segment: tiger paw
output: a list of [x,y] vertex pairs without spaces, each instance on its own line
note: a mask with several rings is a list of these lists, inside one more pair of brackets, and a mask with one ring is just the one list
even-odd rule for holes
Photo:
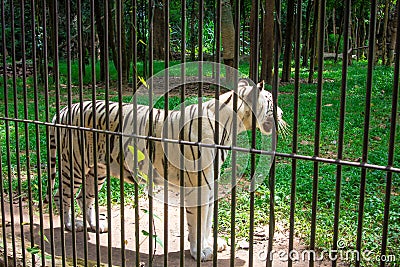
[[[99,224],[98,229],[99,233],[109,232],[108,231],[108,227],[107,216],[104,214],[99,214]],[[96,220],[91,221],[93,222],[89,222],[90,226],[90,229],[95,232],[96,232]]]
[[74,228],[71,222],[66,222],[65,225],[65,229],[72,232],[73,231],[80,232],[84,230],[84,225],[83,221],[79,220],[75,220],[75,224]]
[[[226,243],[225,239],[218,237],[217,240],[217,251],[220,252],[224,251],[227,247],[227,241]],[[210,237],[208,240],[208,245],[211,247],[215,246],[214,245],[214,238]]]
[[[200,261],[205,262],[203,261],[208,261],[212,260],[213,256],[213,249],[211,247],[207,247],[203,249],[202,250],[200,253]],[[192,256],[196,261],[197,258],[197,251],[195,250],[191,250],[190,252]]]

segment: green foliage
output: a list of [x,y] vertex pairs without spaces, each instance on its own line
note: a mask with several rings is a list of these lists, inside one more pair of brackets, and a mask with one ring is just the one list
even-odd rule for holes
[[[375,67],[371,109],[368,163],[386,166],[390,124],[391,100],[393,81],[393,68],[379,66]],[[344,152],[343,159],[351,161],[359,161],[362,154],[362,147],[364,120],[364,106],[366,79],[366,62],[358,62],[349,67],[348,78],[345,129]],[[326,61],[324,75],[325,80],[322,101],[322,112],[320,152],[322,157],[331,158],[337,158],[337,153],[341,76],[340,65]],[[363,249],[367,249],[376,252],[381,240],[382,225],[386,180],[386,173],[382,171],[368,171],[367,177],[366,198],[364,221]],[[319,177],[317,231],[317,246],[328,248],[332,245],[334,204],[336,175],[336,165],[319,164]],[[341,211],[339,235],[351,247],[355,246],[360,182],[360,169],[343,166],[341,204]],[[310,162],[298,161],[296,205],[296,235],[303,237],[307,242],[310,228],[313,170],[313,166]],[[316,102],[316,85],[302,85],[300,97],[298,148],[298,154],[313,156],[314,151],[315,108]],[[291,164],[287,160],[278,158],[276,173],[276,201],[279,220],[288,223],[290,189],[291,185]],[[394,193],[391,199],[391,210],[389,250],[389,254],[395,254],[397,243],[395,235],[400,226],[396,221],[399,218],[394,208],[399,205],[400,201],[398,194]],[[280,107],[285,111],[285,119],[292,125],[293,107],[292,84],[279,89],[284,92],[279,98]],[[292,144],[290,138],[280,140],[278,144],[278,151],[290,153]],[[398,192],[400,184],[396,173],[393,180],[392,192]],[[395,157],[395,166],[399,166],[400,158],[398,153]],[[397,134],[395,147],[400,144],[399,130]]]
[[[28,124],[28,135],[25,134],[25,123],[17,123],[0,120],[0,144],[4,193],[8,195],[9,179],[15,196],[18,191],[18,179],[21,179],[22,186],[21,190],[23,199],[27,197],[29,180],[32,185],[31,189],[34,201],[38,200],[38,190],[40,186],[45,195],[47,151],[46,127],[41,125]],[[386,165],[388,160],[387,156],[390,125],[391,103],[393,80],[393,67],[376,66],[374,70],[369,139],[369,153],[368,162],[372,164]],[[349,67],[347,88],[344,150],[343,159],[350,161],[359,161],[362,154],[367,63],[355,62]],[[323,88],[320,157],[337,158],[339,114],[340,105],[341,65],[326,60],[324,72],[325,83]],[[385,199],[386,173],[382,171],[368,170],[367,175],[364,221],[363,249],[368,249],[375,252],[380,245],[382,232],[383,209]],[[317,235],[316,241],[319,248],[328,248],[332,245],[336,174],[336,165],[319,163],[318,192]],[[358,168],[343,166],[339,236],[350,248],[355,246],[361,171]],[[33,80],[28,78],[28,85],[25,90],[19,77],[13,93],[12,79],[8,80],[8,96],[7,103],[9,115],[17,113],[19,118],[24,118],[24,104],[15,106],[14,102],[23,104],[23,94],[28,95],[28,119],[35,120],[35,105],[38,105],[38,120],[43,121],[50,120],[55,112],[55,87],[49,86],[49,103],[45,104],[45,94],[39,94],[37,102],[33,101]],[[310,231],[313,173],[313,162],[298,160],[297,167],[295,233],[307,243],[309,239]],[[316,84],[301,84],[300,97],[298,144],[298,154],[312,156],[314,152],[314,140],[316,97]],[[290,198],[292,182],[291,172],[292,164],[288,159],[277,157],[275,197],[276,220],[288,227],[290,207]],[[388,254],[396,254],[399,246],[400,218],[399,175],[394,173],[392,188],[390,221],[389,228]],[[245,189],[247,185],[246,179],[242,179],[237,188],[236,233],[238,238],[248,238],[249,220],[249,194]],[[265,170],[265,182],[260,185],[255,194],[255,225],[267,224],[269,216],[269,204],[268,170]],[[293,85],[280,86],[279,104],[289,125],[293,125]],[[219,201],[219,230],[230,235],[231,195]],[[119,179],[111,179],[109,185],[105,184],[99,195],[101,205],[105,205],[107,198],[107,186],[111,187],[111,203],[115,204],[121,201],[120,183]],[[60,67],[61,72],[60,105],[65,106],[67,98],[67,88],[64,84],[66,66],[63,62]],[[277,151],[287,153],[292,153],[291,135],[285,139],[279,138]],[[135,196],[135,185],[124,184],[125,203],[132,203]],[[179,108],[180,97],[169,97],[169,109]],[[5,113],[5,93],[0,95],[1,106],[0,113],[3,117]],[[101,85],[97,87],[98,99],[104,98],[104,89]],[[197,96],[186,98],[186,104],[197,104]],[[73,87],[73,100],[78,101],[79,88]],[[400,134],[397,128],[395,148],[400,147]],[[400,153],[395,153],[395,167],[400,165]],[[156,104],[155,108],[164,108],[164,102],[162,97]],[[91,99],[91,90],[84,90],[84,99]],[[309,70],[301,69],[301,77],[307,77]],[[40,151],[37,150],[36,130],[39,134]],[[163,69],[163,62],[155,62],[155,68]],[[25,152],[29,142],[29,166],[27,166],[27,156]],[[117,93],[111,90],[111,100],[117,100]],[[129,93],[123,97],[128,103],[133,96]],[[20,161],[20,169],[18,172],[17,163],[18,156]],[[142,195],[144,189],[141,185],[138,189]],[[40,163],[37,162],[37,152],[40,157]],[[40,169],[41,179],[37,180]],[[243,66],[242,72],[249,66]],[[15,146],[19,140],[19,149]],[[113,69],[111,76],[116,75]]]

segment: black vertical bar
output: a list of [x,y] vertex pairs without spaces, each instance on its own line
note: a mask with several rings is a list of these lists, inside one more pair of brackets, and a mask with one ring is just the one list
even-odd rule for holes
[[[2,239],[4,252],[3,253],[3,259],[2,259],[4,266],[8,266],[8,250],[7,252],[8,246],[7,241],[6,222],[5,200],[5,198],[4,200],[5,194],[0,194],[1,215],[2,231]],[[0,146],[0,173],[3,173],[2,164],[2,151]],[[5,193],[4,189],[3,184],[4,181],[2,176],[1,175],[0,184],[0,191]],[[4,74],[6,73],[4,70]],[[4,32],[4,31],[5,30],[1,31]],[[3,3],[4,5],[4,0]]]
[[[300,80],[300,66],[301,40],[302,18],[302,0],[297,0],[296,16],[295,53],[295,68],[294,95],[293,108],[294,112],[293,116],[292,147],[292,153],[296,155],[298,148],[298,129],[299,107]],[[290,224],[289,229],[288,266],[291,267],[293,263],[291,257],[294,246],[294,236],[296,197],[297,171],[297,160],[292,158],[292,172],[290,203]]]
[[[230,263],[231,267],[235,266],[235,255],[236,249],[235,245],[236,241],[236,235],[234,229],[236,229],[236,204],[237,206],[236,198],[237,192],[236,187],[237,181],[236,177],[237,175],[236,171],[237,153],[235,150],[232,150],[231,155],[232,160],[231,165],[232,172],[231,179],[232,179],[231,184],[232,191],[231,192],[231,216],[230,221],[231,233],[230,240],[231,238]],[[240,39],[240,11],[241,1],[237,0],[235,2],[235,48],[234,46],[235,59],[234,64],[236,69],[240,68],[239,67]],[[233,111],[233,117],[232,132],[235,134],[232,134],[232,147],[237,147],[237,113],[238,91],[238,73],[236,70],[234,73],[234,78]]]
[[[349,50],[349,28],[351,8],[351,0],[346,0],[345,3],[344,17],[343,34],[344,42],[343,47],[342,70],[342,75],[341,94],[340,117],[338,143],[338,159],[343,159],[344,135],[346,104],[347,77]],[[337,262],[336,255],[337,255],[339,232],[340,204],[341,193],[342,171],[342,166],[337,164],[336,177],[336,188],[335,201],[333,238],[332,255],[332,266],[336,266]]]
[[[91,0],[90,3],[91,16],[90,17],[90,42],[91,74],[92,108],[92,119],[93,123],[92,125],[93,129],[97,129],[96,94],[97,96],[96,85],[96,56],[95,51],[96,47],[95,38],[96,33],[95,28],[95,5],[94,0]],[[98,153],[98,148],[97,146],[98,134],[94,131],[91,136],[92,136],[93,152],[93,172],[95,201],[94,205],[95,209],[96,227],[95,226],[96,236],[96,256],[97,266],[101,266],[100,238],[100,230],[99,226],[100,222],[99,207],[99,194],[98,167],[97,165],[98,161],[97,157]],[[84,214],[84,220],[86,220],[86,214]],[[86,204],[84,201],[84,207]]]
[[[122,92],[123,88],[122,61],[122,45],[126,45],[122,43],[122,34],[126,34],[122,32],[123,14],[123,4],[121,0],[117,0],[116,11],[116,22],[117,42],[118,50],[117,48],[118,58],[117,66],[118,80],[117,88],[118,92],[118,103],[119,107],[118,112],[118,117],[119,121],[118,123],[119,127],[119,131],[122,132],[123,122],[123,111]],[[120,190],[121,194],[120,207],[121,237],[120,235],[121,245],[121,263],[124,267],[126,263],[125,234],[125,204],[124,197],[124,168],[123,164],[120,164]],[[123,144],[123,140],[122,135],[119,139],[119,155],[120,163],[122,163],[124,157]]]
[[[277,117],[278,96],[279,80],[279,73],[278,75],[279,68],[280,46],[280,41],[281,1],[275,1],[275,11],[274,34],[274,74],[272,87],[273,105],[273,111],[275,123],[275,126],[272,130],[272,141],[271,143],[272,151],[276,151],[277,139],[277,131],[276,127],[278,126]],[[269,188],[270,192],[269,203],[269,232],[268,245],[266,266],[272,266],[272,254],[274,237],[275,225],[275,191],[276,159],[274,156],[271,166],[269,174]]]
[[[169,27],[169,0],[165,0],[164,5],[164,27],[165,31],[164,48],[164,65],[165,69],[164,78],[164,115],[163,136],[168,138],[168,119],[169,97],[169,55],[170,49],[169,44],[170,40]],[[168,218],[169,214],[168,209],[168,150],[168,143],[164,142],[163,146],[164,148],[164,164],[163,169],[164,175],[164,266],[168,266],[168,236],[169,232],[168,227]]]
[[[52,4],[52,10],[48,11],[52,13],[51,17],[52,19],[52,29],[53,65],[53,80],[55,93],[56,117],[56,123],[60,123],[60,92],[59,69],[58,41],[58,29],[59,31],[58,22],[58,2],[54,1]],[[60,192],[61,199],[60,200],[60,221],[63,222],[63,207],[62,196],[63,188],[62,177],[62,173],[61,160],[58,161],[59,183],[58,192]],[[60,128],[56,127],[55,132],[56,143],[59,144],[61,143]],[[57,155],[60,160],[61,157],[61,149],[60,144],[57,148]],[[55,252],[55,242],[54,235],[51,239],[52,244],[52,248]],[[61,236],[64,235],[64,230],[61,226],[60,231]],[[73,251],[76,251],[75,241],[72,246]],[[61,244],[63,250],[65,249],[65,245]],[[52,229],[55,225],[50,225]],[[75,240],[74,237],[74,230],[73,233],[73,240]]]
[[[84,122],[84,107],[83,103],[84,99],[83,92],[83,77],[85,65],[84,63],[85,59],[84,57],[83,36],[82,13],[82,0],[77,0],[77,15],[78,47],[78,51],[79,75],[78,73],[79,81],[79,96],[80,122],[80,126],[85,127]],[[86,204],[86,174],[86,157],[89,157],[85,154],[87,141],[86,139],[86,135],[84,131],[80,131],[79,133],[81,140],[80,144],[81,156],[81,174],[82,184],[81,188],[82,196],[82,202]],[[71,212],[73,228],[72,242],[74,243],[76,239],[76,234],[74,234],[75,215],[74,204],[74,191],[75,183],[72,178],[70,182],[71,193],[70,193],[72,197],[71,202]],[[87,221],[84,219],[83,222],[83,227],[84,243],[87,243]],[[84,214],[84,218],[86,213],[87,209],[86,205],[83,205],[82,213]],[[76,252],[74,249],[73,254],[73,261],[76,257]],[[85,253],[85,259],[87,262],[86,251]]]
[[[71,4],[69,0],[66,4],[66,24],[67,30],[66,28],[67,48],[67,84],[68,104],[67,102],[69,112],[68,113],[68,124],[72,126],[72,78],[71,59],[72,61],[71,52]],[[69,176],[71,181],[74,180],[73,153],[73,144],[74,140],[71,129],[65,129],[68,133],[68,148],[70,152],[69,155]],[[61,204],[60,207],[61,208],[60,213],[60,225],[63,226],[65,218],[63,212],[63,204]],[[62,229],[61,234],[62,244],[66,244],[65,243],[65,239],[64,232]],[[63,245],[62,254],[63,261],[65,262],[64,258],[66,253]],[[62,182],[60,182],[59,193],[63,192],[62,189]],[[60,199],[60,203],[63,203],[62,199]],[[60,155],[58,159],[61,159]],[[72,200],[74,197],[72,194]],[[57,109],[57,114],[59,111]],[[70,187],[73,188],[73,186]],[[74,205],[71,206],[74,207]],[[63,229],[63,227],[60,228]],[[65,263],[62,264],[65,265]]]
[[[133,71],[132,75],[133,97],[133,133],[134,135],[138,134],[137,123],[137,94],[136,96],[137,88],[137,79],[138,73],[136,72],[137,68],[137,46],[133,45],[132,58]],[[135,217],[135,255],[136,253],[135,262],[136,266],[140,266],[140,251],[138,248],[140,247],[140,243],[139,214],[139,190],[138,183],[135,181],[134,188]],[[133,9],[132,16],[132,32],[133,30],[132,39],[132,45],[137,43],[137,9],[138,9],[136,0],[132,0],[132,5]],[[137,151],[135,148],[134,163],[134,177],[138,177],[137,168],[138,170],[138,162]],[[137,148],[137,138],[134,138],[134,144]]]
[[[31,22],[32,54],[33,79],[34,101],[34,117],[37,122],[39,120],[38,95],[38,90],[37,67],[37,52],[36,19],[36,6],[34,0],[31,0],[30,5],[31,3]],[[42,180],[41,157],[41,147],[40,142],[36,142],[36,159],[37,169],[38,193],[39,197],[38,201],[40,221],[42,221],[43,215],[41,211],[42,201]],[[40,136],[40,132],[39,125],[35,123],[35,140],[41,140]],[[33,237],[31,236],[32,246],[35,244]],[[38,228],[42,227],[41,223]]]
[[[181,0],[181,27],[182,31],[181,42],[181,81],[182,85],[180,89],[180,111],[181,115],[179,123],[179,139],[184,141],[184,133],[183,129],[185,120],[185,103],[184,105],[185,97],[185,75],[186,53],[186,0]],[[179,144],[181,156],[180,159],[180,175],[179,173],[180,181],[180,216],[179,214],[180,222],[180,250],[179,254],[180,258],[180,267],[185,266],[185,253],[184,255],[185,247],[185,238],[184,240],[185,232],[185,192],[184,188],[185,186],[184,179],[185,181],[184,162],[184,144]]]
[[[36,8],[34,0],[31,0],[31,22],[32,54],[33,81],[34,99],[34,117],[37,122],[39,120],[38,95],[37,70],[37,59],[36,20]],[[36,172],[37,172],[38,190],[38,201],[39,209],[41,212],[42,200],[42,180],[41,157],[41,147],[40,142],[36,142],[36,163],[37,167]],[[40,136],[40,132],[39,125],[35,123],[35,140],[41,140]],[[30,228],[31,234],[31,247],[33,247],[35,243],[34,235],[32,227]],[[32,191],[30,188],[29,192],[30,196],[30,200],[32,200]],[[32,255],[32,262],[36,261],[34,255]],[[33,225],[33,214],[31,214],[31,222]],[[40,212],[39,212],[40,219],[44,215]],[[39,228],[42,227],[39,223]],[[31,188],[31,186],[28,187]]]
[[[148,183],[149,211],[149,225],[148,229],[149,235],[149,256],[148,263],[149,267],[153,266],[154,245],[153,234],[154,221],[153,206],[153,170],[151,164],[149,164]],[[149,11],[149,34],[148,47],[149,73],[149,77],[152,77],[154,69],[153,68],[153,49],[154,27],[154,0],[150,0],[148,5]],[[149,90],[149,116],[148,127],[149,131],[148,136],[153,136],[153,83],[153,79],[150,79]],[[153,158],[154,153],[154,141],[150,140],[148,141],[149,147],[149,156],[150,162]]]
[[[22,67],[22,71],[23,95],[24,117],[26,120],[28,117],[28,108],[27,95],[28,97],[26,78],[26,49],[25,26],[25,14],[24,1],[20,1],[20,23],[21,35]],[[26,173],[28,185],[28,192],[29,212],[31,237],[34,237],[32,232],[33,228],[32,224],[33,222],[31,219],[33,218],[32,209],[31,181],[30,166],[30,158],[29,147],[30,149],[29,134],[28,124],[26,121],[24,124],[25,145],[26,163]],[[25,243],[24,227],[23,209],[22,204],[22,197],[21,193],[19,197],[20,201],[20,219],[21,239],[21,244],[24,245]],[[26,266],[25,259],[25,252],[22,253],[23,266]],[[19,180],[19,189],[22,193],[21,183]],[[18,151],[20,149],[17,147]],[[33,257],[32,260],[33,263]]]
[[[2,56],[3,72],[4,106],[4,116],[8,118],[8,99],[7,66],[6,49],[5,28],[6,30],[5,21],[5,1],[1,1],[1,18],[2,32],[1,30],[2,38],[2,49],[3,47]],[[3,227],[2,228],[4,255],[3,261],[5,266],[8,266],[8,249],[6,229],[5,224],[6,226],[5,217],[5,203],[4,194],[1,194],[1,203],[2,219],[2,223]],[[9,141],[7,138],[9,129],[9,125],[8,120],[5,120],[6,136],[6,140]],[[1,180],[0,184],[1,188],[1,192],[5,192],[3,186],[3,176],[1,176]],[[7,171],[8,177],[10,174],[9,159],[7,162]],[[9,158],[9,149],[7,145],[7,158]],[[0,157],[0,170],[2,167],[1,157]],[[3,173],[1,169],[1,173]],[[0,150],[1,153],[1,147]]]
[[[371,0],[370,13],[369,37],[368,58],[368,65],[366,85],[366,94],[364,124],[363,146],[362,157],[362,163],[367,163],[368,159],[369,132],[370,120],[371,94],[372,96],[373,71],[375,56],[375,44],[376,36],[375,32],[376,28],[376,15],[377,9],[376,4],[376,0]],[[359,200],[358,215],[357,238],[356,246],[356,250],[359,254],[361,253],[363,220],[364,210],[365,195],[366,181],[367,171],[366,167],[361,169],[360,191]],[[356,267],[360,266],[361,257],[357,257],[355,264]]]
[[[15,12],[14,1],[10,1],[11,28],[11,53],[12,77],[13,98],[14,110],[14,118],[18,118],[18,97],[16,75],[17,75],[16,62],[15,32]],[[19,125],[17,121],[14,122],[15,140],[16,166],[17,174],[17,180],[18,180],[16,196],[14,197],[18,199],[19,214],[21,219],[23,215],[22,210],[21,187],[21,174],[20,170],[19,135]],[[11,198],[12,194],[10,194],[10,214],[14,214],[11,208],[13,205],[15,199]],[[12,233],[13,237],[15,234],[15,223],[14,219],[11,220]],[[14,191],[12,187],[12,178],[10,175],[10,192]],[[25,247],[23,238],[21,238],[21,246]],[[25,251],[22,251],[22,258],[25,259]],[[13,250],[16,245],[14,239],[13,244]],[[13,254],[17,253],[14,249]],[[10,174],[11,168],[8,169]],[[7,142],[9,147],[10,142]],[[23,217],[21,221],[23,223]],[[10,164],[11,167],[11,161]]]
[[[392,99],[391,120],[390,137],[388,149],[388,166],[392,166],[394,162],[395,144],[396,133],[397,123],[397,115],[399,95],[399,84],[400,52],[400,34],[397,34],[396,39],[395,59],[394,76],[393,88]],[[383,261],[384,257],[386,253],[388,237],[388,231],[390,211],[390,202],[392,186],[392,180],[393,172],[387,172],[386,183],[385,199],[384,216],[382,233],[381,256],[380,266],[382,267],[386,266],[387,262]],[[400,20],[397,18],[397,27],[400,28]]]
[[[58,39],[59,39],[58,10],[58,1],[53,1],[53,9],[49,11],[52,12],[53,22],[52,28],[53,46],[53,78],[55,93],[56,115],[56,122],[60,124],[60,91],[59,68]],[[58,164],[59,175],[60,179],[58,191],[59,191],[61,196],[63,191],[63,184],[61,181],[62,177],[61,162],[59,159]],[[65,255],[64,232],[63,227],[60,227],[60,233],[62,242],[61,244],[62,254]],[[55,132],[56,136],[56,140],[57,144],[60,144],[61,137],[60,136],[60,128],[57,127]],[[60,199],[60,222],[63,223],[63,203]],[[57,155],[60,160],[61,157],[61,146],[57,146]],[[74,231],[73,232],[73,241],[72,248],[74,252],[76,249]],[[63,266],[65,266],[65,261],[63,258]],[[53,236],[51,242],[55,242]],[[55,243],[51,246],[55,248]],[[73,200],[73,194],[72,197]]]
[[[216,71],[216,78],[215,99],[215,110],[217,111],[215,115],[215,119],[214,130],[215,128],[214,137],[214,144],[220,144],[219,135],[219,105],[220,83],[220,75],[221,69],[219,64],[221,56],[221,0],[217,0],[216,3],[215,29],[216,59],[217,64]],[[218,192],[219,164],[219,160],[215,160],[214,165],[214,193],[214,202],[213,219],[214,223],[213,232],[213,266],[216,267],[218,262],[217,254],[218,250]],[[219,159],[219,151],[220,150],[216,149],[215,154],[215,159]]]
[[[321,116],[323,81],[323,72],[324,64],[323,66],[324,38],[325,12],[326,0],[320,0],[319,3],[318,38],[318,80],[316,102],[316,115],[315,124],[314,147],[314,156],[319,156],[320,150],[320,144]],[[312,207],[311,229],[310,244],[310,251],[315,252],[316,227],[317,208],[318,198],[318,188],[319,164],[318,162],[314,162],[313,180]],[[310,253],[310,258],[309,265],[310,267],[314,266],[315,257],[314,253]]]
[[[202,216],[208,216],[205,214],[202,215],[201,209],[202,199],[201,189],[202,187],[202,163],[200,155],[201,155],[201,147],[198,147],[198,154],[199,156],[197,173],[198,183],[198,194],[197,198],[198,202],[197,213],[197,227],[196,231],[197,235],[197,266],[200,267],[201,265],[201,255],[202,233],[201,224]],[[199,10],[198,43],[198,59],[199,63],[198,76],[200,81],[202,80],[203,70],[202,71],[203,51],[203,37],[204,15],[204,0],[199,0]],[[203,87],[203,83],[199,81],[198,88],[198,130],[197,128],[198,141],[200,144],[202,137],[202,107]]]
[[[108,265],[112,266],[112,220],[111,187],[111,181],[110,158],[111,151],[110,146],[110,135],[106,133],[105,137],[106,147],[106,154],[105,158],[106,162],[106,178],[107,212],[108,233],[107,234],[107,245]],[[105,126],[107,131],[110,131],[109,96],[110,83],[109,66],[109,53],[105,52],[103,56],[104,64],[104,68],[105,82],[104,86],[105,92],[105,118],[106,124]],[[106,0],[103,1],[104,11],[104,51],[109,51],[109,5],[110,1]]]
[[[153,255],[154,251],[153,234],[153,217],[154,219],[153,212],[153,171],[150,165],[149,167],[148,182],[149,208],[149,225],[148,229],[149,235],[149,243],[148,252],[149,256],[148,263],[149,267],[153,266]],[[149,67],[148,76],[152,77],[153,73],[153,57],[154,19],[154,0],[150,0],[148,8],[149,16],[149,24],[148,57],[148,69]],[[148,125],[149,131],[148,136],[153,136],[153,82],[150,78],[149,91],[149,118]],[[149,140],[149,159],[152,159],[154,154],[154,141]]]
[[[49,63],[48,58],[48,47],[47,38],[43,38],[43,63],[42,68],[44,69],[43,74],[45,97],[45,112],[46,122],[51,122],[49,111],[49,74],[48,67]],[[54,256],[54,241],[53,237],[54,233],[53,222],[53,210],[52,199],[53,189],[50,182],[51,178],[51,173],[50,168],[47,168],[47,192],[49,200],[48,210],[49,214],[50,226],[50,248],[52,257],[51,259],[53,266],[55,263]],[[41,251],[42,265],[45,266],[46,265],[45,256],[45,243],[43,234],[44,232],[44,226],[43,216],[40,216],[41,234]],[[43,21],[42,22],[43,36],[47,36],[47,5],[46,1],[43,1],[42,16]],[[49,127],[46,127],[46,142],[47,162],[47,166],[51,166],[50,147],[50,131]],[[42,202],[39,202],[39,212],[43,215],[43,209]],[[41,189],[39,186],[39,195],[41,195]]]
[[[251,180],[250,191],[250,210],[249,221],[250,225],[249,230],[249,266],[252,267],[254,263],[253,253],[254,251],[254,203],[255,199],[254,192],[254,188],[255,186],[253,177],[255,173],[255,166],[256,160],[255,155],[253,152],[250,156],[250,161],[251,166],[250,173]],[[252,57],[253,61],[251,65],[254,68],[252,72],[252,77],[250,77],[253,81],[257,83],[258,78],[259,66],[259,21],[258,12],[260,4],[260,0],[256,0],[252,3],[257,7],[255,9],[257,13],[253,16],[254,20],[253,24],[255,28],[254,30],[255,38],[255,44],[251,44],[255,46],[255,55]],[[252,120],[251,147],[253,150],[256,146],[256,133],[255,129],[256,125],[256,119],[255,115],[256,107],[253,106],[256,104],[253,96],[252,116]]]
[[[71,63],[72,59],[71,52],[71,4],[69,0],[66,5],[67,12],[66,13],[66,25],[67,29],[66,33],[67,43],[67,85],[68,103],[67,103],[69,111],[68,114],[68,124],[72,126],[72,107],[71,109],[72,103],[72,72]],[[71,129],[65,129],[68,133],[68,137],[69,141],[68,144],[70,153],[69,154],[69,166],[70,172],[69,176],[71,181],[74,180],[73,153],[73,144],[74,140]],[[65,262],[64,258],[66,253],[64,248],[65,240],[64,231],[61,231],[61,237],[63,246],[62,253],[63,262]],[[61,207],[60,216],[60,225],[63,226],[65,221],[64,215],[62,211],[63,207]],[[59,192],[62,192],[62,185],[60,185]],[[87,254],[86,247],[86,241],[85,244],[85,255]],[[71,198],[74,198],[73,194]],[[63,203],[62,199],[60,203]],[[73,186],[70,187],[73,188]],[[63,229],[63,227],[60,228]],[[65,265],[65,263],[62,264]]]

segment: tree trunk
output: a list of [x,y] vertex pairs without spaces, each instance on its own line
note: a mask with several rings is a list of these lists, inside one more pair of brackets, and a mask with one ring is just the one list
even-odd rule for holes
[[[265,12],[263,22],[262,48],[262,57],[261,76],[266,83],[272,85],[273,79],[273,73],[272,71],[274,63],[274,20],[275,0],[265,0]],[[279,75],[277,71],[275,75]]]
[[389,0],[386,0],[385,2],[384,21],[383,27],[382,44],[382,64],[384,65],[386,64],[387,52],[387,35],[388,27],[389,9]]
[[[48,36],[50,36],[51,37],[46,40],[50,41],[47,43],[51,45],[48,45],[48,54],[49,58],[50,58],[54,61],[56,53],[57,53],[56,48],[56,43],[57,41],[55,37],[55,32],[54,27],[55,29],[55,24],[54,11],[53,13],[54,7],[54,1],[47,0],[47,5],[49,13],[49,24],[47,28],[48,30]],[[53,75],[55,75],[55,73],[53,70]],[[44,37],[47,38],[47,36]],[[52,80],[55,81],[55,79]]]
[[195,42],[196,38],[195,27],[195,1],[193,0],[192,2],[192,6],[190,14],[190,57],[191,61],[194,61],[195,59]]
[[308,3],[306,12],[305,31],[305,35],[303,47],[302,56],[303,59],[302,64],[303,67],[307,67],[308,66],[308,62],[310,45],[310,31],[311,13],[313,6],[314,2],[313,0],[309,0]]
[[[222,41],[223,53],[224,64],[230,67],[234,68],[235,46],[235,31],[233,22],[232,9],[231,5],[229,0],[226,0],[221,3],[222,4],[221,11],[221,37]],[[233,74],[230,68],[226,68],[226,81],[233,81]]]
[[[126,36],[126,29],[125,31],[126,24],[123,15],[121,25],[121,51],[122,59],[121,57],[122,73],[122,82],[123,86],[126,86],[128,82],[129,72],[129,66],[130,58],[128,58]],[[122,14],[124,14],[123,8],[123,4],[122,7]]]
[[104,42],[105,44],[104,35],[104,26],[102,20],[101,12],[101,8],[99,0],[95,0],[94,4],[94,8],[97,33],[99,41],[100,53],[100,81],[105,81],[105,53],[106,55],[105,47]]
[[390,31],[390,41],[389,46],[388,61],[388,65],[391,65],[394,61],[394,49],[395,51],[397,32],[398,32],[397,25],[398,16],[400,5],[400,1],[397,1],[396,7],[394,11],[393,18],[390,23],[389,25]]
[[312,83],[314,78],[314,74],[316,62],[317,58],[316,59],[317,51],[317,46],[318,26],[318,21],[319,17],[318,16],[319,4],[319,0],[316,0],[314,6],[313,28],[312,35],[310,62],[310,68],[309,72],[308,83]]
[[164,48],[165,32],[166,30],[164,26],[165,17],[164,12],[165,0],[159,0],[155,2],[154,13],[154,18],[153,22],[154,24],[154,28],[153,51],[153,55],[155,60],[162,60],[164,59],[164,55],[165,47]]
[[332,32],[335,37],[336,37],[337,32],[336,31],[336,11],[334,7],[332,10],[332,26],[333,32]]
[[111,0],[108,2],[109,6],[108,10],[109,24],[109,28],[108,26],[109,32],[109,47],[111,51],[112,58],[115,68],[118,69],[117,63],[118,65],[118,60],[115,42],[115,33],[114,28],[115,30],[115,24],[114,17],[112,11],[114,8],[114,2],[115,1]]
[[258,20],[259,8],[259,6],[256,6],[254,1],[252,1],[251,11],[250,18],[250,69],[249,74],[250,78],[254,80],[258,80],[258,71],[257,66],[254,66],[254,62],[259,61],[258,45],[258,40],[255,33],[259,31],[259,28],[255,26],[255,21]]
[[[339,27],[339,33],[336,41],[335,48],[335,57],[334,61],[337,62],[339,52],[339,48],[342,35],[344,31],[344,17],[342,17],[340,29]],[[346,41],[345,39],[344,41]],[[336,35],[335,36],[336,38]]]
[[287,26],[286,31],[285,46],[283,62],[282,79],[283,82],[288,82],[290,78],[291,70],[292,45],[294,29],[295,24],[294,23],[294,8],[295,4],[294,0],[290,0],[288,1],[287,12]]

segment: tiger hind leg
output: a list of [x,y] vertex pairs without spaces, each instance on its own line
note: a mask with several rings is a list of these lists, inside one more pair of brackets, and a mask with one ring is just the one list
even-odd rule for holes
[[73,220],[71,204],[78,190],[81,185],[81,178],[75,174],[74,179],[74,185],[73,194],[71,197],[71,180],[69,176],[71,174],[66,172],[62,171],[61,175],[62,177],[62,196],[60,196],[60,190],[58,190],[54,197],[55,202],[59,211],[61,211],[61,204],[63,205],[64,225],[66,230],[71,231],[83,231],[84,225],[82,221],[75,218]]
[[[204,217],[207,217],[206,226],[205,239],[209,247],[214,247],[214,240],[212,232],[212,228],[214,211],[214,200],[213,196],[210,196],[210,201],[209,206],[207,210],[207,215]],[[227,247],[227,243],[226,242],[223,238],[217,237],[217,251],[220,252],[224,251]],[[210,193],[213,194],[213,193],[214,192]]]
[[[86,211],[85,217],[88,222],[89,226],[92,231],[96,231],[97,222],[96,215],[95,201],[96,195],[95,189],[96,183],[94,173],[96,168],[92,167],[86,177],[85,188],[85,204],[84,203],[83,190],[81,189],[77,197],[77,201],[81,209],[84,210],[84,205],[85,205]],[[97,169],[97,185],[98,191],[100,191],[106,179],[106,169],[105,165],[98,164]],[[98,232],[102,233],[108,231],[108,227],[107,216],[104,214],[99,214]]]

